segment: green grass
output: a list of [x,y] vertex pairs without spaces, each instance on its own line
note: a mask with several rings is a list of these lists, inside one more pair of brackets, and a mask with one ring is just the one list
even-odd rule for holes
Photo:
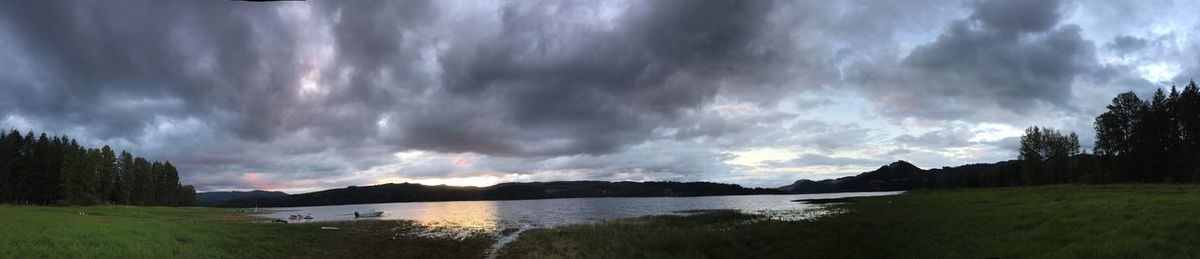
[[1109,186],[1062,186],[936,191],[914,191],[896,196],[862,198],[843,204],[829,205],[833,209],[845,209],[844,213],[808,221],[778,221],[727,211],[688,216],[662,216],[526,231],[500,254],[506,258],[992,258],[1033,258],[1191,257],[1200,255],[1200,186],[1152,185],[1113,185]]
[[[0,258],[260,258],[352,258],[373,257],[396,258],[477,258],[488,249],[495,239],[491,234],[473,233],[461,237],[421,235],[420,233],[441,233],[436,229],[431,229],[406,221],[361,221],[332,223],[288,224],[254,223],[261,220],[231,209],[109,206],[76,207],[20,206],[0,205]],[[321,230],[322,225],[341,228],[337,230]]]
[[[915,191],[896,196],[862,198],[826,207],[843,213],[806,221],[781,221],[730,211],[715,211],[683,216],[659,216],[525,231],[502,251],[503,258],[874,258],[1003,258],[1186,257],[1200,255],[1200,186],[1152,185],[1114,185],[1110,186],[1060,186],[940,191]],[[420,233],[447,233],[405,221],[362,221],[304,224],[265,224],[247,214],[228,209],[107,206],[81,207],[12,206],[0,204],[0,258],[226,258],[230,257],[335,258],[478,258],[495,242],[495,234],[476,232],[457,237]],[[335,226],[340,230],[320,230],[321,226]]]

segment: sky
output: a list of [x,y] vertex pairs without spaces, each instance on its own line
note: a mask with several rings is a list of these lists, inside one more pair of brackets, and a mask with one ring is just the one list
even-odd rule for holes
[[1200,29],[1197,2],[1160,0],[1098,1],[1043,0],[781,1],[672,0],[498,1],[483,0],[250,2],[117,0],[111,1],[3,1],[0,9],[0,128],[68,135],[91,147],[106,145],[154,160],[167,160],[179,167],[182,182],[206,191],[266,189],[296,192],[397,182],[482,186],[503,182],[573,180],[726,182],[752,187],[778,187],[799,179],[827,179],[857,174],[900,159],[927,169],[1015,159],[1019,136],[1030,125],[1078,132],[1086,150],[1095,139],[1091,123],[1117,93],[1133,91],[1145,97],[1155,89],[1185,84],[1200,73],[1200,46],[1189,38]]

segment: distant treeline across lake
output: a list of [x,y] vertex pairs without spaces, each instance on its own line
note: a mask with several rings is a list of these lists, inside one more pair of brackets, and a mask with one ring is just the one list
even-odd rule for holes
[[779,190],[763,188],[746,188],[739,185],[704,182],[618,182],[596,181],[563,181],[555,182],[506,183],[483,187],[433,186],[409,183],[391,184],[358,187],[354,186],[310,193],[287,195],[282,193],[248,192],[235,193],[231,192],[200,193],[201,204],[212,206],[254,207],[281,207],[402,202],[439,201],[492,200],[515,200],[561,198],[608,197],[682,197],[728,195],[775,194],[787,193]]

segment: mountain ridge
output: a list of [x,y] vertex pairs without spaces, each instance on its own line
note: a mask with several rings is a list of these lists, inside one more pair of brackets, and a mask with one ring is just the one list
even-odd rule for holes
[[1014,160],[929,169],[923,169],[904,160],[899,160],[867,172],[834,179],[817,180],[801,179],[787,185],[775,188],[748,188],[734,184],[706,182],[560,181],[544,182],[507,182],[484,187],[468,187],[406,183],[391,183],[369,186],[351,186],[298,194],[259,191],[272,194],[259,196],[247,195],[243,197],[202,203],[207,206],[234,207],[285,207],[404,202],[504,200],[611,197],[680,197],[734,195],[829,193],[836,192],[899,191],[926,188],[960,188],[1020,185],[1019,162]]
[[874,170],[850,176],[833,179],[817,180],[802,179],[775,189],[791,193],[819,193],[842,192],[883,191],[899,191],[926,188],[934,189],[941,188],[954,188],[993,187],[1019,185],[1020,178],[1019,169],[1019,163],[1015,160],[1002,161],[993,163],[981,163],[931,169],[922,169],[904,160],[899,160]]
[[259,198],[282,197],[290,194],[278,191],[252,190],[254,191],[227,191],[205,192],[197,193],[196,198],[197,204],[206,206],[217,205],[233,200],[237,200],[251,198]]
[[513,200],[569,198],[614,197],[682,197],[732,195],[777,194],[786,194],[786,192],[769,188],[748,188],[733,184],[705,182],[637,182],[623,181],[619,182],[597,181],[556,181],[554,182],[518,182],[504,183],[483,187],[465,187],[438,185],[434,186],[411,183],[392,183],[361,187],[353,186],[278,197],[260,197],[229,200],[211,206],[236,207],[285,207],[404,202],[494,200]]

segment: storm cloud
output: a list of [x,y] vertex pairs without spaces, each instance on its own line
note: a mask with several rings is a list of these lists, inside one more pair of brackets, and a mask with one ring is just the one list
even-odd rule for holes
[[[0,87],[0,127],[69,135],[92,145],[110,145],[179,165],[185,180],[205,190],[254,189],[308,190],[394,181],[482,181],[579,180],[711,180],[766,186],[847,173],[894,159],[909,159],[926,167],[995,160],[1018,130],[1035,124],[1085,132],[1098,104],[1122,90],[1146,91],[1200,69],[1200,60],[1174,55],[1196,47],[1181,43],[1196,24],[1151,18],[1149,9],[1126,14],[1142,23],[1163,25],[1110,29],[1091,13],[1127,2],[1011,1],[328,1],[265,3],[214,1],[171,2],[122,0],[118,1],[0,3]],[[843,171],[816,172],[814,166],[832,166]]]
[[996,111],[1024,115],[1041,106],[1070,109],[1071,89],[1076,78],[1097,68],[1093,43],[1082,38],[1080,26],[1061,23],[1061,7],[1060,1],[1021,1],[985,1],[972,4],[973,13],[967,17],[949,22],[942,33],[933,41],[915,46],[907,56],[895,63],[866,64],[854,80],[861,80],[870,97],[887,104],[879,107],[883,115],[940,119],[976,119],[978,114]]

